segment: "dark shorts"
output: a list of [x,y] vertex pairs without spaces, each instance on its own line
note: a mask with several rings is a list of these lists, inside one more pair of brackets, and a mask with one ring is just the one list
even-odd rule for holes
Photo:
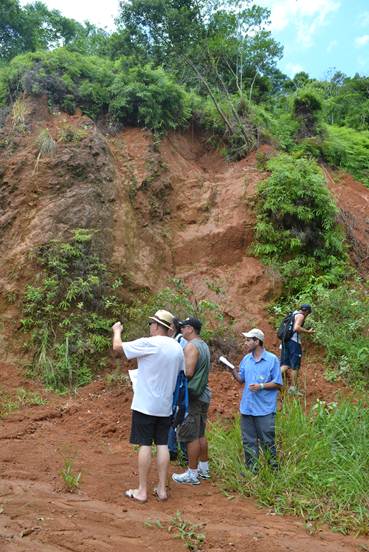
[[296,342],[290,339],[288,342],[282,345],[281,359],[280,360],[281,366],[287,366],[292,369],[296,370],[300,369],[301,363],[302,351],[301,344]]
[[189,408],[189,412],[183,423],[177,428],[177,438],[179,442],[188,443],[204,436],[205,432],[209,403],[197,400],[190,400]]
[[133,444],[147,446],[151,446],[153,443],[157,445],[167,445],[169,431],[171,424],[171,417],[163,417],[147,415],[132,409],[132,418],[130,439],[130,443]]

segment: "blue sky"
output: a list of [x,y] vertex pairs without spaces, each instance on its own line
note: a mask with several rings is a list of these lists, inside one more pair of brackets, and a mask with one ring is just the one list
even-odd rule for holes
[[[329,70],[335,67],[351,77],[357,72],[363,75],[369,75],[369,0],[259,0],[255,2],[271,9],[271,30],[274,38],[284,46],[284,55],[278,67],[290,77],[302,70],[308,72],[310,76],[320,79],[326,77]],[[76,19],[82,22],[86,19],[99,26],[112,30],[119,7],[119,0],[42,0],[51,9],[57,9],[66,16]],[[30,0],[21,0],[21,4],[30,3]]]
[[259,0],[259,4],[271,8],[271,30],[274,38],[284,46],[284,56],[279,65],[281,70],[291,76],[301,70],[308,72],[310,76],[321,79],[327,75],[327,71],[334,67],[351,77],[357,72],[363,75],[369,74],[369,0]]

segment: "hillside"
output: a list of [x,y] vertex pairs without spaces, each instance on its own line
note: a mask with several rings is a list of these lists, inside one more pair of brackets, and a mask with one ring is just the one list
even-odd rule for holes
[[[136,452],[127,444],[131,390],[125,383],[110,387],[102,374],[91,384],[68,397],[58,396],[25,378],[23,367],[29,362],[31,353],[22,346],[26,334],[20,331],[23,292],[36,278],[41,266],[32,252],[52,240],[68,240],[74,228],[94,229],[94,248],[108,266],[123,278],[127,302],[143,289],[154,292],[167,284],[168,276],[182,279],[198,299],[217,300],[228,321],[234,321],[236,332],[257,324],[266,332],[268,348],[277,351],[277,342],[267,309],[269,303],[281,293],[281,278],[248,252],[254,237],[256,185],[266,174],[257,169],[256,151],[237,162],[227,162],[204,142],[204,137],[195,132],[172,132],[158,143],[148,131],[129,128],[114,134],[99,129],[88,117],[48,111],[46,99],[27,101],[26,130],[18,133],[9,117],[1,131],[2,148],[0,155],[1,177],[0,253],[3,261],[0,268],[1,364],[0,386],[4,401],[14,401],[18,389],[41,393],[48,403],[30,407],[20,399],[16,411],[1,419],[0,541],[3,552],[22,552],[71,550],[81,552],[161,550],[185,550],[184,544],[159,527],[147,527],[148,520],[169,522],[178,510],[191,523],[205,524],[206,550],[244,551],[249,545],[259,552],[296,550],[355,551],[366,547],[364,538],[345,537],[321,527],[306,526],[298,519],[277,516],[271,511],[257,509],[252,499],[222,496],[214,483],[205,483],[197,489],[171,488],[171,500],[163,505],[152,500],[145,506],[132,505],[122,497],[122,491],[136,476]],[[353,261],[363,273],[367,273],[368,217],[369,190],[350,178],[327,171],[328,184],[341,209],[341,217],[347,226]],[[309,404],[317,398],[332,400],[343,385],[325,382],[321,350],[307,344],[303,375]],[[214,396],[210,418],[230,418],[236,413],[240,394],[238,386],[214,363],[211,384]],[[80,491],[73,496],[62,489],[60,472],[67,457],[82,474]],[[39,136],[46,129],[54,144],[52,151],[40,155]],[[231,355],[238,361],[242,352],[240,339]],[[104,374],[116,366],[108,352],[109,365]],[[262,146],[260,152],[271,153],[271,146]]]
[[[113,136],[103,135],[87,117],[62,114],[49,114],[45,102],[30,102],[27,123],[29,131],[23,134],[12,132],[11,119],[2,131],[9,143],[1,152],[2,177],[1,254],[3,259],[0,276],[3,291],[1,308],[8,332],[12,330],[12,321],[19,318],[14,306],[7,304],[6,298],[15,294],[18,298],[26,285],[34,278],[35,264],[29,252],[51,240],[68,239],[75,228],[95,228],[96,249],[108,265],[123,278],[130,290],[149,289],[153,291],[167,284],[169,277],[182,278],[194,291],[197,299],[216,297],[205,283],[214,281],[222,289],[221,306],[229,318],[237,321],[238,327],[260,324],[270,332],[265,311],[266,303],[278,295],[280,284],[278,278],[253,257],[247,255],[247,249],[252,241],[255,216],[253,209],[256,183],[264,176],[256,170],[255,154],[235,164],[229,164],[205,146],[198,137],[190,134],[171,134],[156,146],[150,133],[135,129],[128,129]],[[37,140],[42,129],[47,129],[56,144],[54,154],[38,157]],[[82,141],[66,143],[59,139],[65,129],[75,133],[84,132]]]

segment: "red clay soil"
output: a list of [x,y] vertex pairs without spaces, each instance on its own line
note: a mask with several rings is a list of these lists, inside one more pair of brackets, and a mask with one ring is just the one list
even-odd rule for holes
[[334,171],[325,167],[323,168],[328,186],[340,210],[339,219],[344,224],[347,239],[350,249],[351,257],[359,273],[366,277],[369,275],[369,190],[359,182],[355,181],[353,177],[345,173]]
[[[152,495],[146,504],[138,504],[124,497],[122,493],[126,489],[134,487],[137,481],[137,452],[128,444],[131,394],[129,386],[108,387],[102,379],[79,391],[74,397],[61,397],[38,389],[47,401],[47,405],[22,408],[1,420],[0,449],[0,552],[102,552],[185,551],[185,544],[161,527],[149,526],[147,522],[159,520],[165,528],[176,513],[180,512],[182,519],[194,524],[200,524],[206,536],[203,551],[231,551],[243,552],[249,549],[259,552],[309,552],[313,550],[331,552],[357,552],[367,550],[368,540],[333,533],[328,528],[320,527],[312,535],[302,519],[275,515],[272,510],[258,508],[254,500],[235,496],[226,497],[217,488],[216,481],[203,482],[197,487],[182,487],[170,482],[169,499],[166,503],[158,502]],[[211,377],[214,399],[211,416],[231,417],[237,410],[241,390],[226,372],[214,370]],[[36,386],[30,383],[26,384],[14,366],[2,363],[0,367],[0,387],[13,391],[21,386],[36,390]],[[82,472],[79,491],[73,494],[65,491],[60,473],[67,458],[73,460],[73,473]],[[334,397],[335,388],[325,383],[325,398],[329,400]],[[321,375],[316,367],[317,382],[322,398]],[[155,484],[155,469],[151,470],[150,488]],[[173,464],[170,469],[171,473],[179,469]]]

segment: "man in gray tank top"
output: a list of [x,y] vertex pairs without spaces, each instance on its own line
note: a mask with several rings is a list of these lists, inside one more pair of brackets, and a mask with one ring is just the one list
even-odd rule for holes
[[185,373],[188,378],[189,400],[189,413],[185,420],[177,429],[178,441],[187,443],[188,463],[188,470],[181,474],[174,473],[172,477],[176,483],[195,485],[199,484],[201,479],[209,479],[208,448],[205,432],[208,410],[211,397],[211,392],[208,386],[208,378],[210,367],[210,352],[208,346],[200,337],[202,323],[194,317],[190,317],[181,322],[183,336],[188,342],[184,350],[185,362]]

